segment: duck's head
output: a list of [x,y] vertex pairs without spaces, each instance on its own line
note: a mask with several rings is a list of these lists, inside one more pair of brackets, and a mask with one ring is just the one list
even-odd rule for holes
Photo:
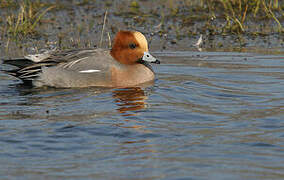
[[114,39],[114,43],[110,53],[112,56],[114,58],[119,62],[123,64],[134,64],[146,62],[156,63],[159,64],[160,62],[148,52],[148,44],[146,39],[144,35],[141,33],[137,31],[119,31]]

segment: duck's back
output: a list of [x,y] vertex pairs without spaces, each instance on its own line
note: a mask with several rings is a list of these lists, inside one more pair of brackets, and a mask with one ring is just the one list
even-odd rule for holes
[[[114,66],[119,67],[122,65],[113,59],[108,50],[100,49],[89,49],[85,50],[78,50],[56,51],[49,54],[44,54],[32,55],[28,56],[24,59],[8,60],[4,61],[4,63],[13,65],[19,68],[8,72],[10,74],[19,78],[25,82],[31,83],[35,86],[71,87],[101,86],[110,86],[109,83],[111,77],[110,68]],[[40,59],[42,56],[46,56],[44,58]]]

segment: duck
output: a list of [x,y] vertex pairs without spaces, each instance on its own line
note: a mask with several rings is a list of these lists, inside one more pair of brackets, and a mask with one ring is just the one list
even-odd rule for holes
[[90,49],[56,50],[40,54],[28,55],[21,58],[3,60],[3,64],[9,64],[18,68],[6,71],[5,72],[21,80],[25,84],[31,84],[32,86],[39,87],[46,86],[58,88],[87,87],[95,86],[98,87],[132,87],[155,80],[155,74],[150,64],[151,63],[160,64],[160,61],[149,53],[148,44],[147,40],[141,32],[137,31],[119,31],[116,35],[113,41],[113,45],[111,49],[94,48]]

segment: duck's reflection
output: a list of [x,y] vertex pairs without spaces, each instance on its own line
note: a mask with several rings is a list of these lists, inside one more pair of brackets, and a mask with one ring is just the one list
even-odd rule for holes
[[[101,113],[104,114],[111,114],[112,110],[112,104],[115,104],[115,109],[120,115],[125,116],[134,116],[138,115],[139,111],[147,107],[148,92],[149,86],[114,89],[104,88],[88,88],[80,89],[82,88],[66,89],[42,88],[34,88],[22,86],[22,85],[10,87],[17,90],[14,92],[21,97],[22,97],[21,101],[17,103],[17,105],[34,106],[36,107],[43,106],[44,109],[45,105],[48,112],[50,108],[56,109],[59,113],[61,109],[65,109],[70,110],[66,106],[70,107],[70,109],[76,109],[74,106],[78,106],[77,110],[84,108],[85,112],[90,112],[90,114],[95,114],[97,115]],[[82,100],[84,103],[84,99],[88,99],[91,97],[95,98],[93,103],[95,107],[97,104],[96,99],[102,100],[102,98],[107,101],[103,103],[110,103],[110,109],[104,109],[105,111],[101,112],[96,110],[98,108],[93,109],[92,106],[86,106],[80,103]],[[111,96],[100,97],[101,94],[107,94]],[[82,115],[79,111],[70,111],[73,113],[78,113]],[[64,106],[61,105],[64,104]]]
[[132,88],[117,89],[113,90],[113,97],[116,104],[118,106],[117,111],[121,113],[124,116],[130,116],[138,114],[135,112],[138,110],[145,109],[147,106],[147,104],[145,100],[148,98],[145,92],[142,88],[138,87],[130,87]]

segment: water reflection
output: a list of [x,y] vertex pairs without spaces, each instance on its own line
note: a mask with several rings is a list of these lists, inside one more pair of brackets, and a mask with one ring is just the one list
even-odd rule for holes
[[117,106],[118,106],[116,110],[124,116],[130,116],[137,115],[137,113],[135,111],[143,109],[147,107],[147,104],[145,100],[149,98],[147,96],[146,94],[142,88],[138,87],[130,87],[132,88],[118,89],[113,90],[113,95],[112,95]]
[[[0,94],[5,93],[7,97],[5,102],[2,98],[0,105],[7,105],[7,108],[2,111],[1,117],[11,119],[11,116],[17,119],[24,119],[28,118],[30,119],[47,118],[51,120],[72,120],[77,121],[90,120],[94,118],[109,116],[109,117],[118,114],[125,116],[136,116],[138,110],[146,109],[147,105],[146,99],[148,99],[146,87],[136,87],[115,89],[91,87],[89,88],[68,89],[42,88],[35,88],[22,85],[10,85],[12,86],[7,86],[0,91]],[[7,110],[13,105],[13,110]],[[108,102],[113,102],[112,104],[108,104]],[[41,113],[38,113],[40,109]]]

